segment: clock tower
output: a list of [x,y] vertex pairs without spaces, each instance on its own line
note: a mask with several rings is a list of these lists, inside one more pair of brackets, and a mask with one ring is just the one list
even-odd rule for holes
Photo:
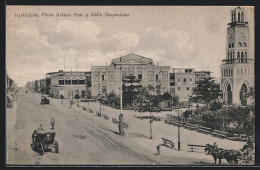
[[223,93],[223,98],[227,104],[235,104],[248,105],[252,100],[247,98],[247,94],[250,88],[254,86],[254,57],[250,55],[249,49],[250,45],[249,40],[249,31],[248,22],[245,21],[246,14],[243,8],[237,7],[231,11],[231,21],[228,25],[227,31],[226,48],[226,55],[225,60],[222,60],[222,64],[220,68],[221,74],[221,82],[220,86]]

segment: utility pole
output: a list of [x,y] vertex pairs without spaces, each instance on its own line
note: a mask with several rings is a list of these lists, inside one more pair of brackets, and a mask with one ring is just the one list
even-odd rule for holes
[[179,109],[178,111],[178,152],[180,149],[180,135],[179,122],[180,121],[179,116]]
[[152,118],[151,114],[152,110],[152,103],[150,101],[150,139],[152,139]]

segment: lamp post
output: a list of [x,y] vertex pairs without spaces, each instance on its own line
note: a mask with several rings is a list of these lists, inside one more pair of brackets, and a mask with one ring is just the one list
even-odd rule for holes
[[148,139],[152,139],[152,122],[153,122],[151,114],[152,110],[152,103],[150,101],[150,138]]
[[179,122],[180,118],[179,120],[179,110],[177,110],[178,112],[178,152],[180,149],[180,135]]

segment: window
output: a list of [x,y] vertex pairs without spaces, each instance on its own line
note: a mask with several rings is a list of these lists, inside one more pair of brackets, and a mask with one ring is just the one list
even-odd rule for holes
[[156,80],[160,79],[159,78],[159,75],[156,75]]
[[241,77],[243,74],[243,70],[241,68]]
[[78,80],[72,80],[72,84],[74,85],[78,85]]
[[239,63],[240,61],[240,54],[241,53],[237,52],[237,57]]
[[237,75],[239,75],[239,69],[237,69]]
[[178,87],[178,90],[180,90],[180,87]]
[[231,69],[231,76],[233,76],[233,69]]
[[189,81],[192,82],[192,78],[190,78]]
[[244,70],[244,74],[247,75],[247,72],[245,68]]
[[246,47],[247,47],[247,45],[244,41],[243,46]]
[[141,80],[142,80],[142,74],[138,74],[138,79]]
[[71,80],[65,80],[65,85],[71,85]]
[[242,47],[242,43],[240,41],[238,44],[238,47]]
[[222,77],[224,77],[224,72],[222,68]]
[[175,86],[175,82],[170,82],[170,86]]
[[231,43],[229,43],[228,47],[231,48]]
[[240,11],[238,14],[238,22],[240,22]]
[[234,48],[234,43],[232,43],[232,48]]
[[241,21],[244,22],[244,15],[242,11],[241,16]]
[[59,80],[59,85],[64,85],[64,80]]
[[183,82],[186,82],[186,78],[185,79],[184,77]]
[[189,87],[186,87],[186,90],[189,90]]
[[102,82],[103,81],[105,80],[105,75],[101,75]]
[[84,85],[85,84],[85,80],[79,80],[79,84],[82,85]]
[[180,79],[178,79],[178,82],[180,82]]
[[102,93],[106,93],[107,90],[106,86],[102,86],[102,91],[101,89]]

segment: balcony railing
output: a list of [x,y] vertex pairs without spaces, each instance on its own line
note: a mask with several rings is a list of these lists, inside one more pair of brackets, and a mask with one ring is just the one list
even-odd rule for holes
[[253,63],[254,60],[252,59],[228,59],[226,60],[222,60],[222,64],[227,64],[242,63]]

